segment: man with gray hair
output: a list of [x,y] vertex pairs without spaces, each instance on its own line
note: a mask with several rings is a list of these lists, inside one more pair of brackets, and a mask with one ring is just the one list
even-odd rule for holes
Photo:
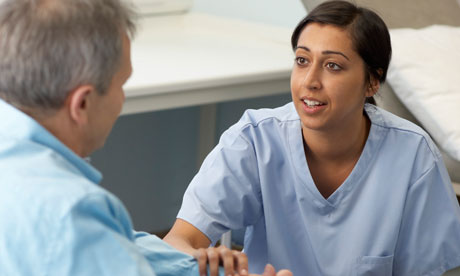
[[[193,257],[177,251],[153,235],[133,231],[129,214],[119,199],[98,185],[102,175],[83,159],[103,145],[121,110],[124,99],[123,85],[131,75],[130,40],[134,32],[133,14],[128,6],[119,0],[1,0],[0,5],[0,211],[0,275],[198,275],[198,266]],[[273,268],[269,266],[265,275],[275,275]],[[288,271],[277,275],[291,275]]]

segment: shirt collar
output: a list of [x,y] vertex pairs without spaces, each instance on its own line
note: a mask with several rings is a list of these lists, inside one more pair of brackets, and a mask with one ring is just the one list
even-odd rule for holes
[[372,124],[378,125],[380,126],[384,126],[386,125],[385,120],[383,116],[378,107],[372,104],[366,103],[364,107],[364,111],[365,111]]
[[62,156],[75,167],[87,178],[91,181],[97,184],[102,180],[102,174],[85,160],[77,155],[35,120],[26,114],[11,105],[0,99],[0,115],[2,119],[0,119],[0,136],[12,138],[18,140],[26,140],[43,145],[54,150]]

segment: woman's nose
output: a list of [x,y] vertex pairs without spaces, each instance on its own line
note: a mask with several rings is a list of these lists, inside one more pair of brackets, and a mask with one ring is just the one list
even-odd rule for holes
[[306,73],[304,79],[304,84],[307,89],[312,90],[318,90],[322,88],[321,79],[321,72],[320,68],[317,67],[319,66],[311,66]]

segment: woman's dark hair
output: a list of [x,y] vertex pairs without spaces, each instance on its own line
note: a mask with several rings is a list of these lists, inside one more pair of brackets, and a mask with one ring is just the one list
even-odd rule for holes
[[[351,3],[344,1],[329,1],[321,4],[308,13],[306,17],[299,22],[292,35],[291,42],[293,50],[295,50],[301,33],[307,25],[314,22],[322,24],[328,24],[337,26],[349,30],[353,45],[356,51],[363,60],[366,66],[366,80],[370,82],[370,76],[376,77],[381,84],[385,81],[388,68],[392,53],[390,37],[388,29],[383,20],[374,12],[366,8],[359,7]],[[375,99],[372,97],[365,100],[375,105]]]

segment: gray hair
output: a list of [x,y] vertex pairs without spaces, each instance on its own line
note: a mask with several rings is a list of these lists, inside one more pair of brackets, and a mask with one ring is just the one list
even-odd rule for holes
[[125,32],[132,37],[135,30],[134,19],[135,15],[131,7],[119,0],[0,0],[0,97],[15,106],[38,109],[57,109],[62,106],[69,92],[80,85],[87,84],[93,85],[99,94],[104,94],[109,86],[114,74],[118,70],[122,55],[122,36]]

